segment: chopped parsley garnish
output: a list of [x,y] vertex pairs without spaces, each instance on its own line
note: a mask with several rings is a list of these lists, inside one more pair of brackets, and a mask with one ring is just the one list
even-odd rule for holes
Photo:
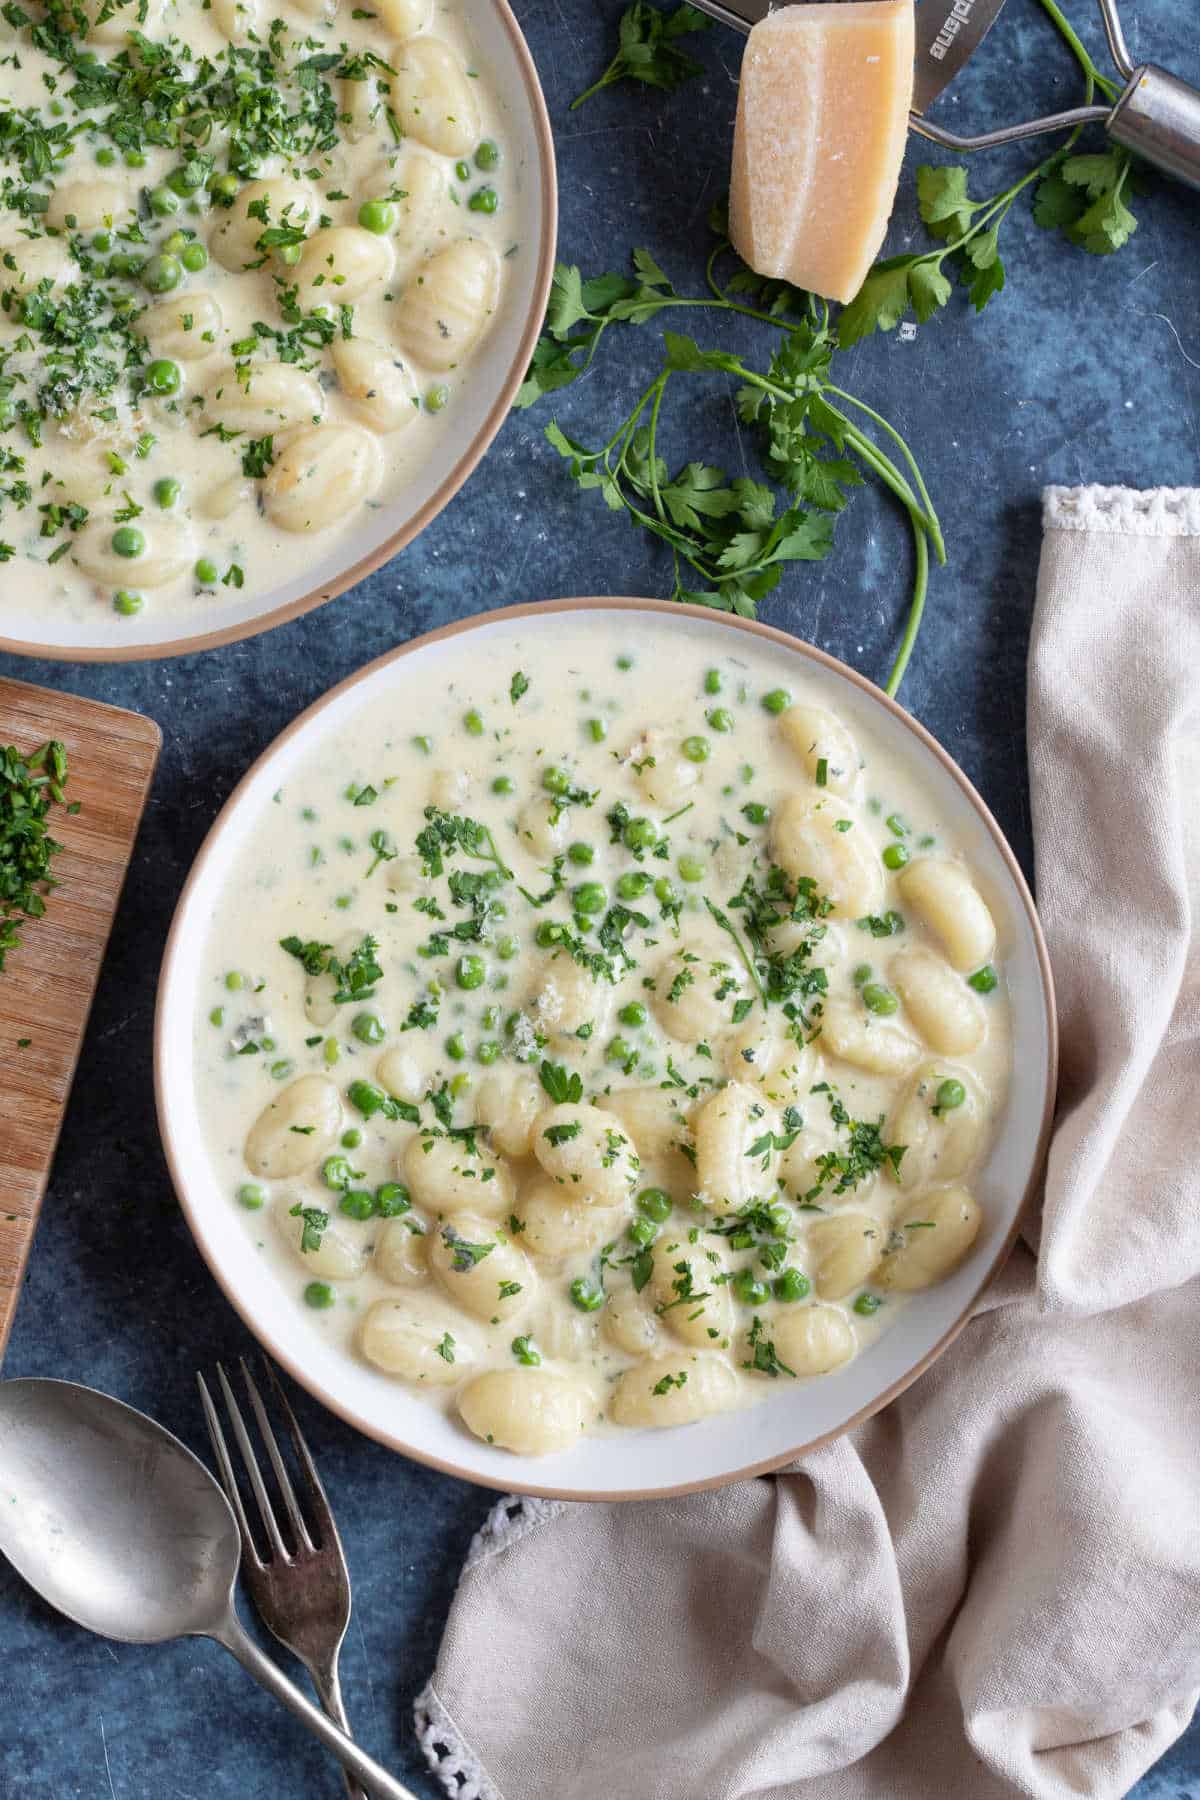
[[46,823],[52,805],[57,804],[77,813],[79,804],[67,802],[65,792],[68,775],[67,753],[62,743],[53,739],[25,758],[14,746],[0,747],[0,971],[4,970],[7,953],[20,945],[21,920],[42,918],[46,910],[45,898],[57,884],[51,872],[52,860],[63,847],[50,833]]

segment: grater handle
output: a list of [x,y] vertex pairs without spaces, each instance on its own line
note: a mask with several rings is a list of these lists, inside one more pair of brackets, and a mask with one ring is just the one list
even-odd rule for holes
[[1114,140],[1162,170],[1194,188],[1200,189],[1200,91],[1157,65],[1148,64],[1134,70],[1128,84],[1107,121],[1107,131]]

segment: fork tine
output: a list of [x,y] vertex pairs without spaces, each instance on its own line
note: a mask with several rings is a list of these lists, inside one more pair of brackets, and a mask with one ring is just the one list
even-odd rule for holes
[[263,1403],[245,1360],[241,1357],[240,1364],[243,1379],[267,1453],[299,1547],[311,1550],[315,1548],[296,1498],[288,1472],[284,1464]]
[[289,1564],[292,1559],[285,1545],[238,1405],[223,1367],[218,1362],[217,1373],[236,1440],[238,1444],[271,1548],[277,1560]]
[[264,1358],[263,1367],[279,1408],[287,1425],[296,1458],[305,1475],[309,1491],[311,1517],[317,1530],[321,1548],[340,1547],[340,1541],[330,1504],[313,1459],[282,1384],[272,1363]]
[[223,1487],[236,1516],[242,1541],[244,1557],[260,1570],[264,1567],[250,1531],[241,1496],[234,1474],[221,1424],[203,1376],[197,1371],[197,1379],[207,1426]]

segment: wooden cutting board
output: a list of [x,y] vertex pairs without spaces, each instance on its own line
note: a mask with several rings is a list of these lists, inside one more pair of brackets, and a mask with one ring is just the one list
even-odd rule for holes
[[46,915],[23,926],[21,947],[9,952],[0,979],[0,1358],[7,1341],[101,965],[161,743],[160,728],[148,718],[70,695],[0,678],[0,742],[27,754],[52,737],[65,743],[69,765],[67,799],[82,803],[78,815],[53,807],[46,825],[64,847],[51,866],[60,885],[48,898]]

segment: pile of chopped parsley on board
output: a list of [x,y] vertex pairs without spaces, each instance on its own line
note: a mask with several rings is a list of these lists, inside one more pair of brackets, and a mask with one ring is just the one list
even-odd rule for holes
[[68,775],[67,753],[62,743],[53,739],[26,757],[15,746],[0,747],[0,973],[5,969],[7,953],[20,947],[23,921],[42,917],[46,910],[46,898],[57,884],[50,865],[63,846],[51,835],[47,822],[53,804],[61,805],[71,814],[79,812],[79,802],[67,802],[65,791]]

